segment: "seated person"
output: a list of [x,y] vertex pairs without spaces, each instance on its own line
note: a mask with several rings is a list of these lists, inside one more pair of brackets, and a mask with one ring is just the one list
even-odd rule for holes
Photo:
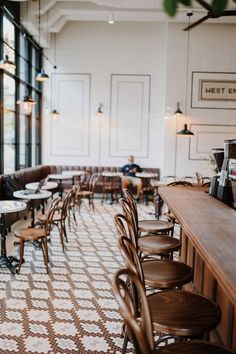
[[122,167],[122,171],[124,175],[122,178],[122,189],[128,188],[129,185],[133,185],[133,186],[137,187],[137,199],[140,199],[142,194],[142,179],[134,176],[138,172],[142,172],[142,168],[138,165],[134,163],[134,156],[130,155],[128,158],[128,164],[127,164]]

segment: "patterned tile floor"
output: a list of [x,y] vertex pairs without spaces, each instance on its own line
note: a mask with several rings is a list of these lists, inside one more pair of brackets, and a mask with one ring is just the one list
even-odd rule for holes
[[[25,262],[19,275],[12,275],[5,268],[0,269],[0,301],[1,305],[0,320],[0,353],[48,353],[52,354],[73,353],[120,353],[122,345],[121,332],[121,321],[111,289],[111,279],[115,271],[122,266],[122,260],[117,245],[117,241],[113,221],[114,214],[121,211],[117,204],[112,205],[102,204],[98,200],[94,202],[96,209],[95,213],[89,211],[85,202],[81,209],[81,213],[77,215],[78,227],[72,223],[72,231],[67,233],[69,241],[63,254],[57,230],[53,231],[49,246],[50,268],[50,275],[46,274],[41,251],[34,248],[32,244],[28,244],[25,248]],[[139,210],[141,218],[150,217],[149,213],[153,210],[153,204],[148,207],[140,205]],[[8,235],[8,247],[13,254],[17,255],[17,247],[13,247],[14,236]],[[128,353],[133,351],[129,346]]]

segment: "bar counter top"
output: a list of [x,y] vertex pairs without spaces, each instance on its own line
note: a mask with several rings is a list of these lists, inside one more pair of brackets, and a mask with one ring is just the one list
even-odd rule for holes
[[161,187],[159,190],[159,195],[168,206],[174,214],[188,238],[209,268],[216,280],[226,292],[231,302],[236,306],[236,210],[229,207],[218,200],[208,195],[206,192],[182,187]]

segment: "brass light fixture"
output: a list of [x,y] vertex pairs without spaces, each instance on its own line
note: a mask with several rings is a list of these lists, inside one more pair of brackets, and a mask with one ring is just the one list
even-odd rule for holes
[[[189,45],[190,35],[190,31],[188,31],[187,44],[187,56],[186,75],[186,80],[185,99],[185,119],[184,128],[180,131],[176,133],[179,136],[183,136],[190,137],[194,135],[188,128],[186,119],[187,111],[187,103],[188,85],[188,81],[189,63]],[[190,25],[190,19],[193,14],[190,10],[188,13],[187,11],[188,21],[188,25]],[[179,106],[177,109],[178,110]]]

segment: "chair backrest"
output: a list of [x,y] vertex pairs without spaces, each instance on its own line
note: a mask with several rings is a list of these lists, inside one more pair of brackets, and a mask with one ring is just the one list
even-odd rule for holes
[[46,219],[45,224],[45,234],[47,237],[50,233],[53,226],[53,217],[55,213],[58,209],[58,205],[62,198],[58,197],[54,199],[53,199],[50,204],[48,210]]
[[141,263],[139,259],[137,251],[131,240],[128,237],[124,236],[120,236],[118,240],[118,245],[127,268],[129,269],[137,275],[143,284],[144,284],[144,277],[142,268]]
[[179,180],[184,181],[189,181],[191,183],[195,183],[196,182],[196,178],[193,176],[185,176],[183,177]]
[[161,181],[164,182],[169,182],[169,183],[173,182],[178,181],[178,177],[174,176],[166,176],[162,177]]
[[138,222],[136,216],[136,215],[133,209],[129,203],[125,198],[121,198],[120,200],[119,198],[119,203],[122,209],[123,213],[126,217],[132,226],[133,229],[135,234],[138,238]]
[[68,214],[68,209],[70,205],[72,200],[73,200],[75,192],[73,188],[67,193],[67,194],[63,202],[61,210],[61,216],[62,220],[65,220],[67,218]]
[[166,185],[169,186],[187,186],[191,187],[189,186],[193,187],[193,184],[191,182],[185,181],[175,181],[177,182],[172,182]]
[[114,216],[114,220],[116,228],[118,235],[118,237],[125,236],[126,236],[130,239],[137,249],[138,244],[137,239],[137,234],[135,234],[135,231],[130,222],[126,216],[122,214],[117,214]]
[[138,224],[138,215],[137,206],[134,198],[132,194],[129,190],[130,189],[123,189],[123,193],[124,197],[130,205],[133,210],[133,211],[135,215],[136,221]]
[[[128,329],[130,336],[132,340],[137,354],[150,354],[154,348],[153,330],[152,323],[149,306],[143,284],[140,281],[136,274],[127,269],[122,269],[114,274],[112,285],[112,288],[114,296],[118,304],[120,312]],[[138,320],[136,314],[137,312],[135,307],[136,305],[132,295],[132,288],[135,287],[139,297],[141,306],[141,320]],[[130,286],[131,283],[133,287]]]
[[97,181],[98,181],[99,175],[98,173],[95,173],[91,175],[89,181],[88,186],[88,190],[92,192],[94,192]]

